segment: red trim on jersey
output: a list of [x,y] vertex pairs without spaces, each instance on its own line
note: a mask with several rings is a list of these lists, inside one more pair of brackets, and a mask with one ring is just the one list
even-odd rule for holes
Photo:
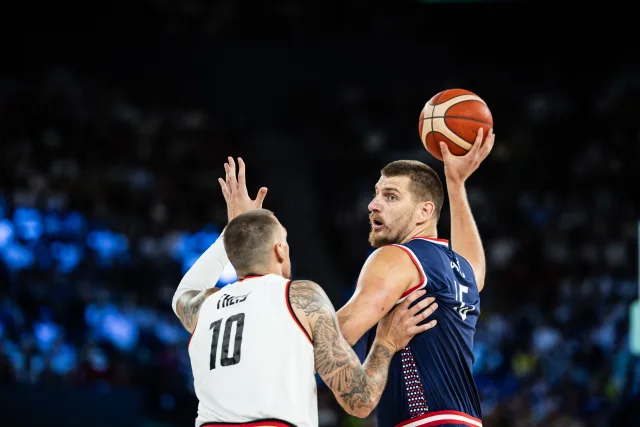
[[238,280],[238,282],[241,282],[247,279],[262,277],[264,276],[262,275],[248,275],[244,277],[243,278]]
[[401,427],[416,423],[415,424],[416,427],[433,427],[442,425],[461,424],[471,427],[482,427],[482,422],[481,420],[459,411],[446,410],[444,411],[440,411],[430,412],[424,415],[408,420],[396,425],[396,427]]
[[421,283],[411,288],[403,293],[400,298],[404,298],[416,290],[420,288],[425,285],[426,278],[418,261],[408,249],[402,246],[398,245],[392,245],[398,248],[403,250],[409,257],[417,269],[421,277]]
[[411,240],[418,238],[441,242],[448,243],[450,242],[446,239],[437,238],[425,236],[414,236]]
[[190,347],[190,345],[196,330],[198,324],[199,316],[198,317],[196,320],[196,323],[193,330],[193,333],[192,333],[188,343],[188,350]]
[[290,285],[292,281],[290,279],[285,286],[285,301],[290,314],[293,319],[304,334],[313,347],[313,342],[310,336],[307,331],[303,326],[291,306],[289,295]]
[[275,419],[265,419],[256,421],[244,423],[233,423],[215,422],[203,423],[200,427],[262,427],[294,427],[293,424],[287,423],[287,422]]

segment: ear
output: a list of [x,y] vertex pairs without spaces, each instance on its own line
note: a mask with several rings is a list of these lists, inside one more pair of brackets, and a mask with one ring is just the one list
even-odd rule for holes
[[284,263],[286,257],[286,253],[284,248],[281,242],[277,242],[274,247],[276,257],[279,263]]
[[432,201],[428,201],[420,204],[420,209],[418,213],[418,223],[424,223],[430,220],[434,217],[435,213],[435,205]]

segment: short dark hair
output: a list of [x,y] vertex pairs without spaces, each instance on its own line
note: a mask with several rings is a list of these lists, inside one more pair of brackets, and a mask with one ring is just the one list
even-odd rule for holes
[[225,229],[223,239],[224,247],[230,262],[236,270],[245,273],[250,273],[253,268],[268,262],[270,244],[273,242],[274,236],[280,225],[273,212],[265,209],[254,209],[241,214],[236,217],[229,222]]
[[411,160],[400,160],[389,163],[381,170],[381,174],[386,177],[392,177],[405,176],[409,177],[411,182],[410,189],[412,194],[418,202],[429,201],[433,202],[435,206],[436,219],[438,219],[444,202],[444,192],[442,183],[435,170],[422,162]]

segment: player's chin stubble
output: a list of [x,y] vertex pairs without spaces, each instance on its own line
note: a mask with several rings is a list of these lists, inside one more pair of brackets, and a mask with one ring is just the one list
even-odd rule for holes
[[371,246],[375,248],[378,248],[389,244],[396,243],[396,239],[387,234],[381,236],[378,232],[377,234],[373,228],[370,232],[368,241]]

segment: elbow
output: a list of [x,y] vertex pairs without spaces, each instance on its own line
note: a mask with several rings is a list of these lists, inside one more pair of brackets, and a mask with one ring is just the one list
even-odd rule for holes
[[355,408],[352,410],[347,410],[348,413],[353,416],[363,419],[369,417],[369,415],[373,412],[373,408],[367,407],[357,407],[359,408]]
[[372,401],[368,399],[357,402],[347,400],[346,402],[343,398],[339,398],[338,402],[345,412],[352,416],[363,419],[368,417],[373,411],[376,406],[376,402]]

